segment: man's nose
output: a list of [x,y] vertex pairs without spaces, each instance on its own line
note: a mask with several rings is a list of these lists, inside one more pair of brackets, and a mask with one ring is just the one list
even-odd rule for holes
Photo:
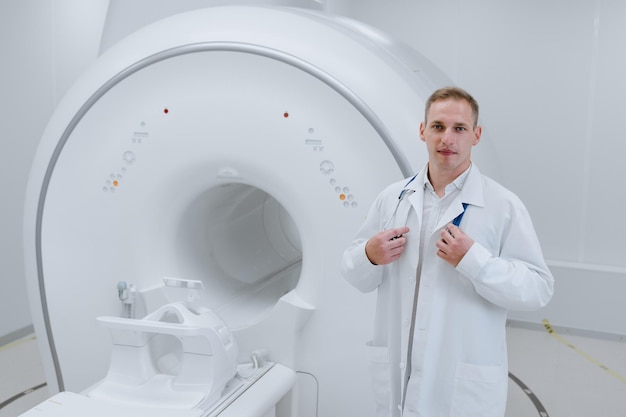
[[443,132],[442,137],[442,141],[447,144],[448,144],[452,143],[453,139],[453,133],[451,129],[447,129]]

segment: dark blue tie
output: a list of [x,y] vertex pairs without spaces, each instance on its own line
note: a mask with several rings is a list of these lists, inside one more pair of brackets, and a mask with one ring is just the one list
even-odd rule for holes
[[459,227],[461,221],[463,217],[465,212],[468,205],[468,203],[462,203],[463,207],[463,212],[456,217],[452,222],[452,224],[458,227]]

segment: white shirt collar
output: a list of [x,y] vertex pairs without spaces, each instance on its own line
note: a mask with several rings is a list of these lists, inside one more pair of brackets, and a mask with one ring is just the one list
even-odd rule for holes
[[[473,165],[471,163],[470,166],[454,180],[449,184],[445,188],[445,196],[452,192],[457,190],[461,190],[463,187],[471,169]],[[428,189],[434,192],[434,188],[430,182],[427,171],[425,176],[424,174],[424,184],[425,189]],[[426,168],[428,170],[428,164]]]

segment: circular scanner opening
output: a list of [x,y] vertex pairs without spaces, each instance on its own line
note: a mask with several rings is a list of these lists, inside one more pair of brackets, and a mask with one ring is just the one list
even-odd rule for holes
[[197,197],[183,214],[178,239],[180,270],[186,273],[186,278],[201,280],[205,286],[198,295],[202,304],[212,309],[232,328],[246,327],[258,321],[266,315],[282,296],[295,288],[301,272],[302,258],[301,242],[297,227],[292,218],[277,200],[261,189],[246,184],[232,183],[208,189]]

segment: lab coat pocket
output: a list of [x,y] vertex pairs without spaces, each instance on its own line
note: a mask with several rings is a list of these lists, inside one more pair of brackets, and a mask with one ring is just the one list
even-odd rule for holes
[[454,390],[451,416],[458,417],[473,417],[477,416],[486,417],[503,417],[505,410],[507,391],[507,374],[506,369],[500,366],[483,366],[466,363],[458,363],[454,383]]
[[391,383],[390,370],[389,349],[385,346],[374,346],[371,341],[367,343],[369,354],[369,366],[373,396],[377,409],[377,416],[383,416],[388,414],[391,408]]

